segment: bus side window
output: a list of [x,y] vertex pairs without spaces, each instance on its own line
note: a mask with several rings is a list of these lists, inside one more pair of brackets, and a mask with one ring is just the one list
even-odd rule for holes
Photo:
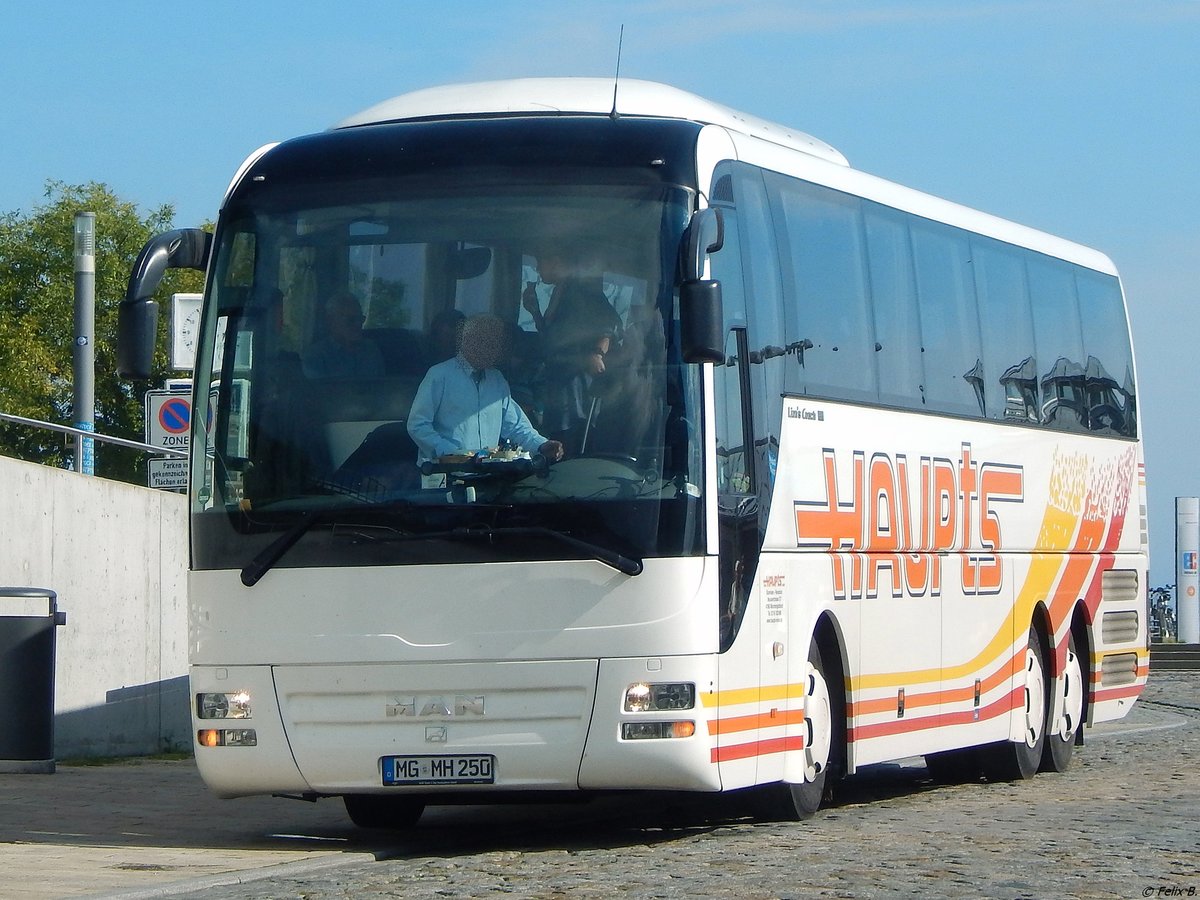
[[[732,164],[734,194],[737,206],[736,242],[741,244],[740,259],[749,351],[747,355],[749,394],[758,399],[748,412],[753,440],[753,463],[751,470],[757,501],[759,540],[764,536],[770,511],[776,459],[783,419],[783,397],[793,370],[800,369],[795,355],[776,355],[771,348],[782,349],[789,343],[785,322],[790,326],[795,317],[791,309],[785,310],[780,257],[763,171],[741,163]],[[731,211],[726,211],[726,249],[714,256],[714,263],[736,246],[730,235]],[[725,301],[727,316],[731,305]],[[723,296],[728,288],[722,284]]]
[[1085,393],[1085,368],[1087,360],[1084,352],[1073,268],[1069,263],[1033,253],[1027,257],[1029,283],[1034,316],[1034,326],[1041,391],[1041,422],[1052,429],[1078,432],[1087,430],[1087,413]]
[[777,220],[784,283],[786,335],[785,347],[804,348],[803,365],[788,365],[785,372],[787,390],[796,393],[872,402],[878,401],[874,323],[870,308],[861,203],[860,199],[791,178],[770,174],[767,183]]
[[[760,541],[754,473],[755,460],[750,397],[750,356],[745,320],[745,300],[739,229],[734,208],[725,206],[725,243],[723,249],[711,257],[711,275],[721,282],[727,331],[724,363],[714,367],[718,529],[720,546],[719,635],[721,651],[727,649],[736,637],[745,613],[746,601],[756,565]],[[718,180],[713,192],[714,200],[731,197],[728,191],[729,181],[728,177]]]
[[880,403],[903,408],[921,408],[920,399],[925,376],[923,356],[921,352],[921,331],[907,218],[904,214],[878,204],[865,202],[863,208],[876,344],[874,350],[878,368]]
[[982,378],[982,353],[978,314],[968,241],[964,232],[938,223],[913,217],[910,224],[925,372],[924,401],[930,411],[981,417],[992,396]]
[[1089,431],[1109,434],[1136,436],[1136,393],[1133,381],[1133,367],[1129,336],[1119,283],[1115,277],[1077,267],[1076,280],[1084,346],[1088,358],[1085,372]]
[[987,418],[1034,425],[1040,421],[1039,390],[1035,342],[1025,263],[1022,253],[1012,246],[993,239],[972,235],[970,240],[980,322],[983,338],[987,391]]

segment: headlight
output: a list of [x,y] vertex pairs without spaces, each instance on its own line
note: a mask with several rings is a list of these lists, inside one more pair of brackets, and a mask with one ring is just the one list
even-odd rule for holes
[[695,687],[693,683],[661,683],[655,684],[637,683],[627,687],[623,709],[627,712],[642,712],[693,709],[695,704]]
[[230,693],[201,693],[197,695],[197,716],[201,719],[248,719],[252,717],[251,703],[249,694],[244,691]]

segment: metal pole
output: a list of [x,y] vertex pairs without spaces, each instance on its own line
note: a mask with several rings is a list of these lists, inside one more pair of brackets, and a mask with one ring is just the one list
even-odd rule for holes
[[1190,497],[1176,497],[1177,526],[1176,531],[1176,559],[1177,567],[1176,590],[1176,618],[1179,641],[1183,643],[1200,643],[1200,550],[1200,498]]
[[[73,362],[75,427],[85,432],[95,431],[94,414],[95,403],[94,394],[95,243],[95,214],[91,212],[76,213],[74,221],[74,331]],[[86,475],[95,474],[94,438],[78,435],[75,444],[75,470]]]

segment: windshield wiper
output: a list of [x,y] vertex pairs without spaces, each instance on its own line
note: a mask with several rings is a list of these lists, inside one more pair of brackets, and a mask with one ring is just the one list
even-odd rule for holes
[[302,513],[291,527],[261,551],[241,570],[240,577],[243,584],[247,587],[253,587],[295,543],[321,519],[325,510],[309,509]]
[[534,536],[549,537],[587,554],[592,558],[630,576],[639,575],[643,570],[643,560],[627,557],[613,550],[572,536],[564,532],[544,526],[528,526],[496,527],[479,525],[481,526],[465,526],[447,531],[422,535],[414,534],[412,538],[463,539],[484,539],[496,536]]
[[[309,508],[301,513],[293,525],[256,555],[241,571],[240,576],[242,583],[248,587],[254,586],[279,560],[293,546],[316,524],[331,519],[334,514],[344,515],[347,510],[343,507]],[[408,506],[408,501],[394,501],[387,507]],[[377,506],[372,509],[382,508]]]

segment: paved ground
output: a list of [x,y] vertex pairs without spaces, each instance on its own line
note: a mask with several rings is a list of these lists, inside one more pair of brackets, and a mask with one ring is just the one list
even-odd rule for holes
[[846,785],[834,807],[801,825],[755,824],[738,806],[695,798],[612,799],[570,807],[443,808],[430,811],[410,836],[383,838],[353,829],[337,800],[309,804],[265,797],[221,802],[208,796],[190,762],[138,762],[96,767],[60,766],[55,775],[0,775],[0,898],[116,897],[275,898],[564,896],[579,897],[878,897],[901,896],[1057,897],[1188,897],[1200,893],[1200,673],[1158,673],[1129,721],[1092,730],[1070,773],[1017,784],[934,786],[919,761],[875,768]]

